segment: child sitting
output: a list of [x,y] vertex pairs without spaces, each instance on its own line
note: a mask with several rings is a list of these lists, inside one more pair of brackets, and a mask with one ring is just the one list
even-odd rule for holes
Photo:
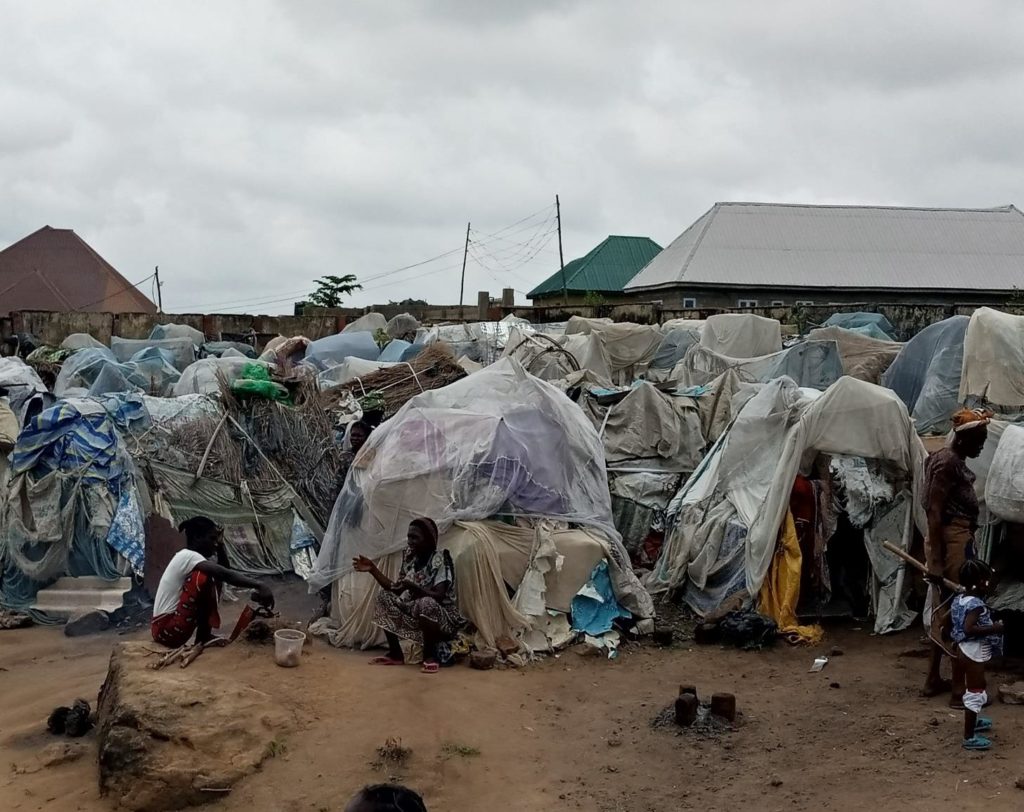
[[978,733],[992,729],[992,721],[978,715],[987,702],[985,664],[995,654],[1001,654],[1004,625],[1001,621],[994,622],[983,598],[990,593],[993,577],[992,569],[980,560],[972,559],[965,562],[960,569],[959,580],[965,592],[954,596],[951,607],[952,639],[957,646],[959,660],[965,674],[966,688],[963,700],[965,713],[963,748],[970,750],[988,750],[992,741]]

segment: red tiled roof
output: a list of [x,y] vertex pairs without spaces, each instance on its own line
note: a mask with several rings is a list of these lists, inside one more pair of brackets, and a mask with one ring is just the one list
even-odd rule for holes
[[19,310],[110,312],[119,313],[137,312],[154,313],[156,308],[153,302],[137,289],[72,230],[45,226],[0,252],[0,316]]

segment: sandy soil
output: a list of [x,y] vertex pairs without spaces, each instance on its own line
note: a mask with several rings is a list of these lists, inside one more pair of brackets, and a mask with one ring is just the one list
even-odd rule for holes
[[[959,809],[1014,810],[1024,809],[1024,792],[1014,785],[1024,774],[1024,707],[993,705],[997,747],[988,754],[967,754],[959,749],[961,717],[939,702],[916,698],[925,661],[906,654],[921,649],[916,632],[882,639],[848,629],[831,631],[821,649],[780,647],[760,654],[706,647],[659,649],[633,646],[614,663],[568,652],[527,669],[478,672],[461,666],[427,677],[414,668],[369,667],[365,653],[338,651],[318,642],[297,670],[277,669],[269,649],[242,646],[207,653],[190,668],[202,692],[202,674],[217,670],[301,706],[310,720],[307,729],[286,736],[286,749],[212,810],[340,810],[359,785],[397,777],[423,793],[431,810],[596,810],[600,812],[693,809],[848,810],[885,807],[930,811],[953,802]],[[95,699],[116,634],[68,640],[57,628],[37,628],[0,633],[0,810],[110,810],[113,804],[97,795],[94,739],[87,738],[88,755],[77,762],[28,773],[51,740],[43,728],[48,711],[79,696]],[[711,738],[652,727],[652,720],[673,701],[679,682],[694,682],[705,697],[717,689],[736,693],[743,718],[739,729]],[[375,768],[376,748],[394,736],[413,752],[404,767]],[[807,673],[813,657],[835,646],[844,650],[820,673]]]

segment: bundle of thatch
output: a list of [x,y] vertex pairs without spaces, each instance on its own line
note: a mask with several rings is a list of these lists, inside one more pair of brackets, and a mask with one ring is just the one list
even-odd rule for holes
[[343,392],[349,391],[358,399],[364,398],[373,392],[383,401],[382,411],[384,419],[390,418],[410,399],[421,392],[442,388],[466,376],[465,370],[458,365],[448,344],[438,342],[429,346],[408,362],[382,369],[352,380],[340,387],[321,393],[325,408],[329,408]]

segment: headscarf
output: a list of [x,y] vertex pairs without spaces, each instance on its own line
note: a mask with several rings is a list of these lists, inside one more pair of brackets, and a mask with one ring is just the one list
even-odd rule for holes
[[987,410],[981,409],[969,409],[965,408],[958,411],[952,416],[953,427],[954,433],[959,433],[986,426],[990,423],[993,413]]
[[423,517],[414,519],[410,522],[410,526],[417,526],[433,544],[436,548],[438,542],[439,532],[436,523],[430,518]]

